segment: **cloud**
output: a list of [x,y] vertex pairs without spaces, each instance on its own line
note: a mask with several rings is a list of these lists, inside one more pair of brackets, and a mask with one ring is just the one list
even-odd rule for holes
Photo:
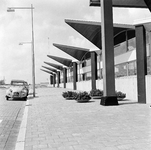
[[[17,10],[13,13],[7,13],[7,7],[30,7],[32,3],[34,7],[34,28],[35,50],[36,81],[38,83],[46,80],[50,77],[48,74],[41,71],[40,69],[43,64],[43,61],[58,63],[48,58],[47,54],[57,55],[63,57],[72,58],[66,54],[52,45],[54,43],[75,46],[92,49],[95,46],[65,23],[64,19],[80,20],[95,21],[101,21],[101,11],[100,7],[89,7],[89,0],[32,0],[1,0],[0,3],[0,66],[0,76],[5,77],[7,81],[11,80],[13,78],[24,78],[31,82],[31,44],[19,46],[19,42],[27,42],[31,41],[31,12],[28,10]],[[148,17],[150,14],[148,10],[132,9],[120,9],[116,8],[114,11],[114,21],[121,23],[132,23],[134,19],[139,19],[144,17]]]

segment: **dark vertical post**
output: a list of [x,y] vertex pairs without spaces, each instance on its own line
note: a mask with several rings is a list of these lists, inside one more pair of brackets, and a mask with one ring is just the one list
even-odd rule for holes
[[64,88],[66,88],[67,78],[67,68],[63,68],[63,76]]
[[149,32],[149,64],[148,65],[150,66],[150,70],[149,68],[151,74],[151,32]]
[[50,83],[52,86],[53,82],[53,77],[54,76],[50,75]]
[[56,74],[53,74],[53,87],[55,87],[56,81]]
[[117,105],[118,103],[117,98],[115,95],[115,81],[114,64],[114,50],[113,33],[113,21],[112,4],[112,0],[101,0],[101,13],[102,31],[102,47],[103,65],[103,82],[104,98],[101,99],[101,104],[104,105]]
[[91,80],[92,86],[92,90],[95,89],[96,89],[96,85],[97,75],[97,55],[95,51],[92,51],[91,54]]
[[53,74],[53,84],[55,88],[56,80],[56,74]]
[[76,85],[77,79],[78,81],[77,76],[78,76],[77,73],[77,63],[75,62],[73,62],[73,89],[76,90],[77,89]]
[[58,81],[57,79],[58,83],[57,81],[57,87],[59,87],[60,81],[60,71],[57,71],[57,77]]
[[140,25],[136,26],[136,49],[137,65],[137,82],[138,98],[138,103],[146,103],[146,85],[145,76],[147,73],[147,67],[146,50],[146,34],[145,29],[143,25]]

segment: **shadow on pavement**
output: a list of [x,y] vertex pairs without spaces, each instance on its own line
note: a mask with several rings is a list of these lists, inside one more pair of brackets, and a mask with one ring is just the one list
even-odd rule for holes
[[130,104],[128,105],[133,104],[140,104],[138,102],[129,100],[130,99],[125,99],[117,101],[119,102],[119,105],[127,105]]

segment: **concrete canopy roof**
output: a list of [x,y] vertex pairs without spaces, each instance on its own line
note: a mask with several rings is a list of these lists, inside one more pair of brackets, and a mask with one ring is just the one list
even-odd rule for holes
[[[145,2],[145,0],[112,0],[113,7],[127,7],[142,8],[147,8],[147,6]],[[90,6],[100,6],[100,0],[90,0]]]
[[89,58],[90,58],[90,54],[89,49],[82,48],[78,47],[69,46],[65,45],[57,44],[54,43],[53,45],[63,51],[76,59],[80,61],[85,57],[86,59]]
[[44,62],[44,63],[53,67],[60,70],[63,70],[63,66],[51,63],[47,62]]
[[68,67],[71,67],[72,65],[72,60],[70,59],[68,59],[60,57],[49,55],[47,55],[48,57],[64,65]]
[[57,73],[57,70],[54,69],[49,67],[42,66],[42,67],[51,71],[55,73]]
[[50,74],[52,77],[53,73],[51,72],[43,69],[39,69],[45,72]]
[[[78,32],[91,42],[100,49],[102,49],[101,31],[101,22],[95,22],[85,21],[69,20],[66,19],[65,22]],[[114,38],[114,45],[117,45],[125,41],[126,40],[126,36],[125,32],[128,31],[127,33],[128,35],[128,39],[135,37],[135,26],[131,25],[121,24],[114,24],[114,34],[113,32]]]

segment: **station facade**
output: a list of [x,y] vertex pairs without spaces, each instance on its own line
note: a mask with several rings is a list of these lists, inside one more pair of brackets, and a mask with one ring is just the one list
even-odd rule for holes
[[[135,25],[131,25],[113,24],[114,57],[114,58],[110,57],[110,52],[107,50],[108,58],[107,64],[104,68],[103,64],[105,59],[104,56],[105,51],[102,47],[102,43],[103,39],[101,38],[102,24],[94,22],[85,22],[69,20],[64,21],[95,45],[99,49],[92,50],[75,47],[57,44],[53,45],[70,55],[74,58],[74,60],[70,60],[66,58],[61,58],[54,56],[47,56],[53,59],[62,64],[62,68],[60,70],[55,66],[48,64],[51,66],[56,68],[56,72],[50,68],[49,69],[53,72],[50,76],[50,83],[54,87],[61,87],[69,89],[86,91],[90,91],[92,89],[100,89],[104,90],[104,83],[103,79],[108,80],[106,84],[110,84],[110,78],[115,79],[115,90],[120,91],[126,93],[128,99],[136,100],[140,103],[151,103],[151,98],[150,94],[151,88],[151,46],[150,22],[142,22]],[[106,69],[114,71],[115,72],[110,74],[103,71]],[[111,80],[111,84],[112,82],[114,84],[113,80]]]

